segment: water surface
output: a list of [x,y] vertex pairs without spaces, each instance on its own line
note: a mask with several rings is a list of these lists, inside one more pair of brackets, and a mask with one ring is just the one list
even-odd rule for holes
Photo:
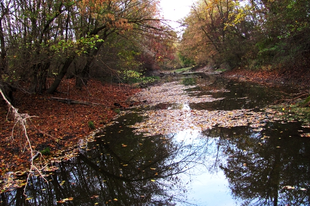
[[[195,77],[184,81],[184,77],[175,78],[173,83],[168,82],[169,87],[158,87],[160,98],[153,98],[157,93],[150,89],[146,105],[125,112],[112,124],[96,134],[95,141],[88,143],[87,148],[80,148],[78,155],[69,161],[54,163],[58,170],[47,172],[46,181],[39,177],[33,177],[28,180],[29,184],[26,189],[22,188],[1,194],[1,205],[170,205],[309,205],[310,165],[310,142],[308,138],[301,138],[300,132],[307,130],[298,122],[278,121],[272,112],[263,109],[283,94],[281,89],[269,88],[253,84],[230,81],[211,76],[203,78]],[[143,100],[144,96],[138,96]]]

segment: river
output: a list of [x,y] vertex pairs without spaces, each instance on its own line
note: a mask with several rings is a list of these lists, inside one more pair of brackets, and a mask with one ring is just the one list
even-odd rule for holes
[[287,88],[270,88],[255,84],[233,81],[214,76],[167,76],[162,84],[146,88],[131,100],[145,102],[141,105],[122,112],[113,122],[96,133],[90,142],[82,142],[72,159],[60,162],[55,161],[45,173],[45,180],[40,177],[31,177],[26,188],[20,188],[1,194],[0,205],[171,205],[195,205],[199,206],[214,205],[310,205],[310,138],[303,137],[310,129],[291,118],[287,119],[279,117],[278,112],[269,106],[284,95]]

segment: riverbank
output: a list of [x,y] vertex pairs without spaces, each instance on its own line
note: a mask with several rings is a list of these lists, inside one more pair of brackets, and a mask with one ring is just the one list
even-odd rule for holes
[[288,86],[299,90],[300,91],[305,91],[310,89],[310,71],[306,69],[298,70],[299,71],[293,70],[284,70],[286,69],[278,70],[262,70],[256,71],[240,69],[236,69],[234,70],[228,71],[221,74],[223,77],[240,81],[244,81],[253,82],[270,86]]
[[[66,150],[78,144],[79,141],[89,135],[95,129],[103,126],[112,120],[119,111],[130,106],[126,100],[140,90],[129,86],[130,85],[118,84],[102,84],[101,82],[93,80],[89,81],[88,85],[81,90],[75,89],[75,81],[72,79],[66,79],[61,84],[57,93],[50,95],[43,95],[29,94],[19,91],[14,92],[15,106],[19,112],[27,114],[31,116],[27,121],[26,127],[28,136],[33,150],[40,151],[45,159],[57,154],[61,151]],[[2,100],[0,103],[0,185],[1,188],[1,180],[8,171],[22,171],[30,169],[30,158],[29,145],[23,131],[21,126],[15,121],[12,113],[8,111],[6,103]]]
[[[99,128],[111,121],[120,110],[125,109],[130,106],[126,100],[141,90],[122,84],[103,84],[99,81],[91,80],[87,86],[81,90],[76,90],[74,80],[67,79],[62,82],[57,93],[53,95],[42,95],[26,94],[19,91],[15,93],[16,108],[18,108],[20,113],[30,114],[31,118],[27,122],[27,133],[31,141],[32,149],[41,152],[46,160],[61,151],[67,150],[78,144],[80,140],[89,135],[95,128]],[[15,124],[12,114],[7,110],[7,106],[4,101],[0,101],[0,167],[0,188],[5,184],[1,180],[8,171],[23,171],[30,168],[30,155],[27,142],[25,136],[21,127]],[[288,72],[264,71],[233,70],[219,74],[224,77],[241,81],[249,81],[272,86],[281,86],[285,85],[297,88],[305,94],[309,94],[310,76],[310,72],[304,70],[302,75],[295,72],[290,74]],[[12,138],[12,130],[14,127],[14,134]]]

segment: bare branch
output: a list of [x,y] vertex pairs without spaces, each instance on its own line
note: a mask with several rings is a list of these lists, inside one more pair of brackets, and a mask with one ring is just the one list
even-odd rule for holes
[[21,126],[28,145],[28,149],[30,150],[31,157],[30,162],[31,164],[27,180],[27,183],[30,176],[33,172],[37,171],[41,177],[43,177],[44,180],[47,181],[44,177],[41,171],[44,167],[43,168],[39,168],[35,165],[34,160],[35,160],[37,156],[42,155],[39,151],[35,151],[32,147],[32,145],[30,139],[28,135],[27,128],[27,120],[32,118],[33,117],[26,113],[19,113],[17,108],[14,107],[6,97],[4,94],[4,93],[0,87],[0,92],[3,98],[7,104],[9,108],[9,110],[11,110],[13,114],[15,123],[12,130],[12,139],[13,137],[14,129],[16,125],[20,125]]

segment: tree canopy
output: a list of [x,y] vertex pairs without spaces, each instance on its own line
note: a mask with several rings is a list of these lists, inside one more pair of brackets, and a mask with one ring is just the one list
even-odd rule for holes
[[[154,0],[36,0],[32,1],[16,0],[3,0],[0,5],[0,65],[1,85],[8,83],[18,87],[22,85],[23,89],[31,92],[42,93],[46,91],[50,93],[55,92],[62,79],[66,75],[75,77],[77,86],[82,87],[93,72],[98,74],[98,70],[112,71],[131,69],[148,69],[143,67],[142,56],[150,56],[150,59],[171,58],[170,54],[164,54],[172,49],[170,41],[173,36],[169,28],[163,26],[159,17],[158,2]],[[156,46],[142,43],[156,41]],[[46,81],[51,78],[55,79],[50,84]],[[162,61],[152,61],[151,65],[156,64]],[[152,48],[157,47],[161,49]]]
[[214,66],[218,67],[224,63],[228,64],[231,68],[242,67],[253,69],[262,68],[262,69],[279,68],[284,66],[290,68],[298,66],[301,67],[309,67],[309,60],[310,39],[308,34],[310,27],[309,23],[310,5],[308,0],[261,0],[257,1],[227,0],[199,0],[193,6],[190,13],[183,21],[185,28],[179,49],[182,56],[192,60],[197,64],[205,64],[210,63]]

